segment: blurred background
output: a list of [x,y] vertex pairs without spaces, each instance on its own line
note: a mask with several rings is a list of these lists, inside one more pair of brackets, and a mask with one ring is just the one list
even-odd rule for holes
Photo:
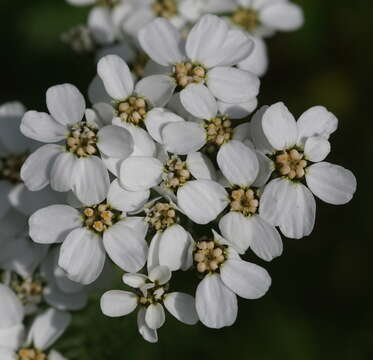
[[[97,299],[93,297],[88,309],[75,316],[73,325],[57,346],[70,360],[143,359],[215,359],[234,358],[260,360],[373,359],[373,260],[373,213],[372,168],[373,119],[370,110],[373,88],[371,84],[373,63],[372,37],[373,33],[372,19],[373,3],[367,0],[294,0],[304,8],[306,25],[299,32],[278,34],[268,42],[271,65],[268,74],[263,78],[260,99],[261,105],[284,101],[296,117],[313,105],[324,105],[339,117],[339,131],[332,136],[332,152],[328,160],[352,170],[358,178],[358,190],[352,202],[339,208],[318,201],[316,226],[311,236],[302,240],[284,239],[285,248],[283,256],[268,264],[253,260],[269,269],[273,279],[273,286],[265,298],[255,301],[240,301],[239,316],[234,326],[218,331],[199,326],[189,327],[169,317],[164,327],[159,331],[160,342],[154,345],[147,343],[137,334],[135,316],[112,320],[100,314]],[[76,84],[84,94],[95,72],[93,60],[88,56],[77,56],[60,41],[60,34],[71,26],[84,22],[89,9],[71,7],[62,0],[1,0],[1,82],[0,103],[18,99],[30,109],[45,110],[45,91],[52,85],[68,82]]]

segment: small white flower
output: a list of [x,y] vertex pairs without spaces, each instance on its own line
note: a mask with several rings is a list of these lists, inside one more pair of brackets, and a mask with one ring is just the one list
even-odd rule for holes
[[267,291],[271,284],[271,279],[266,270],[261,267],[249,262],[243,261],[231,246],[229,242],[213,231],[213,239],[206,239],[196,242],[193,257],[196,269],[204,278],[199,284],[196,291],[196,307],[198,315],[202,323],[207,326],[213,328],[221,328],[227,326],[231,326],[236,320],[238,308],[237,303],[237,295],[246,299],[256,299],[262,297]]
[[146,341],[153,342],[158,342],[157,330],[165,323],[165,314],[164,307],[177,319],[182,322],[189,325],[195,325],[198,321],[198,316],[195,309],[195,302],[193,297],[187,294],[180,292],[169,292],[169,282],[171,278],[171,271],[165,266],[158,266],[149,272],[148,276],[141,274],[131,273],[123,275],[123,282],[134,289],[134,292],[115,290],[107,291],[101,298],[101,309],[104,314],[111,317],[117,317],[124,316],[132,312],[139,306],[138,316],[137,316],[139,332]]
[[0,284],[0,311],[2,315],[0,323],[0,353],[1,359],[8,360],[27,360],[34,359],[63,360],[65,359],[57,352],[53,350],[48,350],[53,344],[65,331],[71,321],[71,314],[53,309],[49,309],[37,316],[26,334],[23,319],[24,314],[22,305],[16,296],[7,286]]
[[109,185],[109,175],[104,163],[99,156],[118,159],[124,159],[133,152],[133,141],[129,132],[124,129],[119,129],[111,125],[104,126],[100,121],[100,117],[92,110],[85,110],[85,100],[77,88],[69,84],[50,87],[47,92],[47,106],[50,114],[33,111],[28,111],[22,119],[21,130],[25,136],[48,144],[41,147],[28,157],[21,170],[21,176],[28,188],[33,191],[41,190],[50,183],[54,190],[62,192],[72,189],[82,203],[88,205],[98,203],[105,199]]
[[207,87],[211,94],[224,103],[239,104],[248,102],[258,94],[259,86],[259,79],[251,73],[232,67],[249,56],[253,49],[253,43],[241,30],[232,30],[226,22],[213,15],[204,15],[191,30],[185,42],[176,28],[165,19],[159,18],[150,23],[139,32],[139,41],[142,47],[152,60],[165,67],[164,71],[173,80],[177,90],[183,92],[190,84],[197,83]]
[[131,212],[141,209],[149,198],[149,191],[128,192],[120,187],[117,180],[114,180],[110,186],[107,197],[103,202],[89,206],[83,206],[78,209],[65,205],[53,205],[39,210],[29,218],[30,236],[35,242],[43,244],[59,243],[63,242],[60,252],[58,265],[67,272],[69,279],[84,284],[89,284],[96,280],[103,270],[107,252],[113,262],[126,271],[136,272],[144,266],[148,250],[145,238],[147,227],[142,217],[127,217],[125,212]]
[[291,238],[301,238],[310,234],[314,227],[316,207],[316,203],[313,195],[328,203],[336,205],[344,204],[350,201],[356,189],[356,180],[354,175],[347,169],[324,161],[330,151],[329,137],[337,128],[338,121],[335,116],[320,106],[314,107],[305,112],[297,122],[283,103],[277,103],[267,108],[261,109],[253,119],[251,129],[251,136],[257,149],[266,154],[272,161],[272,167],[270,171],[276,176],[265,188],[261,199],[259,212],[261,217],[273,225],[279,226],[284,235]]

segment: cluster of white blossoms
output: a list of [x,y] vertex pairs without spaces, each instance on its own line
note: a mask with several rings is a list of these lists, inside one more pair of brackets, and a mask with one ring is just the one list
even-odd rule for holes
[[[303,16],[299,7],[286,0],[67,0],[74,5],[92,5],[87,28],[83,27],[67,35],[77,49],[86,44],[97,53],[97,73],[89,87],[89,108],[83,95],[73,84],[51,86],[46,93],[47,112],[26,111],[20,103],[8,103],[0,106],[0,275],[0,357],[5,360],[60,360],[62,356],[49,348],[70,323],[70,312],[84,309],[91,290],[110,289],[115,270],[122,273],[123,289],[105,291],[101,298],[101,311],[109,317],[121,317],[137,310],[138,332],[149,342],[158,342],[157,330],[166,322],[165,309],[181,322],[192,325],[200,321],[207,327],[218,328],[233,325],[238,313],[237,297],[256,300],[266,294],[271,284],[271,277],[264,268],[242,259],[250,250],[260,259],[270,261],[283,253],[282,237],[297,239],[310,235],[314,227],[316,214],[316,197],[330,204],[340,205],[350,201],[356,189],[356,179],[349,170],[325,161],[331,149],[329,139],[338,127],[338,119],[324,107],[316,106],[304,112],[297,121],[283,102],[258,108],[260,78],[268,66],[263,38],[276,32],[293,30],[302,25]],[[178,271],[186,272],[200,281],[193,294],[177,292],[177,281],[171,280]]]

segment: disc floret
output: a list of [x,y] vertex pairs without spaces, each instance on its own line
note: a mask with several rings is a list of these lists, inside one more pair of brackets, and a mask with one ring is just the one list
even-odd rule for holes
[[207,71],[202,65],[194,64],[190,62],[186,62],[182,63],[175,64],[173,71],[173,75],[175,79],[178,86],[184,89],[188,85],[194,83],[198,84],[199,83],[204,83],[206,78]]
[[213,272],[217,272],[222,264],[226,261],[227,257],[227,247],[219,244],[213,240],[202,240],[197,243],[194,252],[193,257],[196,268],[199,273]]
[[97,233],[102,233],[121,219],[122,212],[114,209],[109,206],[105,201],[103,203],[89,207],[84,208],[82,212],[83,216],[83,222],[86,227],[91,230]]
[[27,154],[17,155],[12,154],[5,157],[0,157],[0,180],[4,180],[8,181],[13,184],[17,184],[22,182],[20,175],[21,168],[27,157]]
[[183,185],[191,179],[191,174],[187,166],[187,162],[180,159],[180,158],[174,155],[166,163],[164,169],[164,173],[163,182],[164,186],[170,189],[175,190]]
[[48,355],[40,350],[33,348],[23,348],[18,351],[16,359],[19,360],[46,360]]
[[152,4],[152,8],[154,12],[157,16],[162,17],[169,19],[177,15],[178,11],[177,4],[175,0],[157,0]]
[[146,215],[145,221],[153,227],[155,231],[163,231],[179,221],[176,211],[175,205],[170,203],[162,202],[157,202],[151,207],[145,209]]
[[282,151],[275,155],[275,160],[276,168],[278,172],[281,176],[285,176],[292,180],[301,180],[305,175],[305,170],[308,164],[304,157],[303,152],[297,149],[293,148],[294,149],[286,150]]
[[66,143],[66,150],[74,154],[78,157],[88,157],[94,155],[98,153],[97,142],[97,135],[98,129],[93,124],[89,124],[85,121],[83,121],[74,125],[70,128],[70,132],[67,138]]
[[260,24],[258,13],[254,9],[246,8],[238,8],[231,16],[231,21],[235,24],[241,27],[245,30],[249,32],[253,32]]
[[256,189],[240,187],[240,188],[232,190],[230,193],[230,210],[233,211],[242,213],[245,216],[250,216],[254,215],[258,213],[259,203],[258,191]]
[[136,96],[132,96],[127,99],[117,104],[117,113],[121,120],[124,122],[130,123],[134,125],[138,126],[142,125],[148,111],[148,105],[145,99],[141,97]]
[[233,133],[232,123],[230,119],[226,116],[218,116],[210,120],[204,122],[204,126],[206,131],[208,143],[215,145],[220,146],[232,139]]

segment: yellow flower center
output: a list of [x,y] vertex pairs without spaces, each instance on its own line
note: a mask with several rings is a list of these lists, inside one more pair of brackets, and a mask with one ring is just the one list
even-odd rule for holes
[[259,19],[258,14],[255,10],[246,8],[238,8],[231,16],[231,20],[234,24],[238,25],[248,32],[252,32],[258,27],[260,23]]
[[173,204],[168,203],[156,202],[151,208],[145,209],[146,215],[145,220],[157,231],[163,231],[178,221],[176,210]]
[[153,10],[156,15],[156,16],[163,17],[169,19],[177,15],[178,11],[177,4],[175,0],[157,0],[153,3],[152,8]]
[[196,268],[199,273],[212,272],[216,272],[219,268],[225,261],[227,257],[226,247],[218,244],[212,240],[203,241],[205,240],[197,242],[196,247],[194,253],[194,260]]
[[258,210],[259,204],[259,199],[257,195],[256,191],[250,188],[241,188],[233,190],[230,194],[230,210],[233,211],[242,213],[245,216],[250,216],[256,214]]
[[219,116],[215,118],[204,122],[204,126],[206,131],[207,137],[207,142],[210,144],[220,146],[232,139],[233,133],[232,123],[227,116]]
[[18,351],[18,353],[17,360],[45,360],[47,359],[47,355],[41,351],[33,348],[23,348]]
[[88,157],[97,153],[98,152],[97,145],[97,135],[98,129],[92,125],[84,121],[80,123],[75,125],[70,128],[70,132],[67,138],[66,143],[66,150],[74,154],[78,157]]
[[[162,303],[169,288],[169,284],[168,283],[166,284],[160,285],[156,282],[155,282],[153,287],[148,287],[144,294],[142,292],[139,298],[139,304],[146,306],[150,305],[151,304]],[[147,284],[151,285],[153,284],[149,283]]]
[[164,172],[163,185],[168,188],[174,190],[185,184],[189,180],[191,179],[191,174],[187,167],[187,163],[176,156],[172,156],[165,164]]
[[27,157],[27,154],[23,154],[21,155],[10,155],[6,157],[0,157],[0,180],[5,180],[10,182],[14,184],[21,183],[22,181],[20,176],[20,172],[21,168]]
[[178,86],[184,89],[188,85],[194,83],[204,83],[206,76],[206,70],[200,65],[196,65],[189,62],[184,63],[180,63],[175,65],[173,71],[173,75],[175,79]]
[[11,288],[13,289],[17,296],[24,305],[35,304],[35,305],[39,304],[42,300],[43,292],[44,288],[42,278],[34,276],[26,279],[22,279],[21,277],[12,274],[12,278],[10,284]]
[[304,158],[304,154],[296,149],[292,149],[290,150],[286,150],[281,152],[275,156],[275,160],[276,168],[278,172],[281,176],[286,176],[291,180],[296,179],[298,180],[303,178],[305,174],[305,169],[307,166],[307,162]]
[[82,212],[83,216],[83,222],[85,226],[89,229],[94,231],[97,233],[102,233],[121,219],[122,212],[111,208],[106,202],[101,203],[101,204],[89,207],[84,208]]
[[139,51],[134,61],[133,60],[132,70],[137,77],[139,78],[143,78],[145,75],[145,67],[149,60],[149,59],[148,55],[144,52],[143,51]]
[[132,96],[117,105],[117,112],[119,116],[123,122],[131,123],[135,125],[141,125],[145,118],[148,110],[148,106],[146,100],[140,97]]

